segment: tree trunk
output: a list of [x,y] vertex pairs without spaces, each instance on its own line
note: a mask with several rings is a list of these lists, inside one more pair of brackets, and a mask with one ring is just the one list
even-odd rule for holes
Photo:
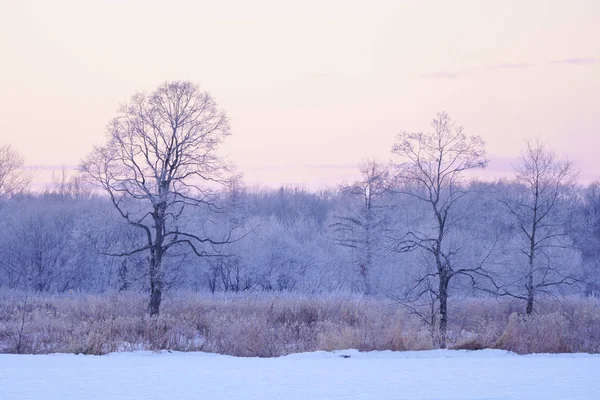
[[439,346],[442,350],[446,348],[447,331],[447,324],[448,320],[447,311],[448,289],[449,281],[450,279],[446,272],[441,272],[439,278],[440,278],[439,285],[439,312],[440,316],[439,333]]
[[365,294],[370,296],[371,292],[371,288],[370,281],[371,279],[370,274],[372,274],[372,255],[373,251],[372,246],[373,245],[372,240],[373,240],[372,235],[373,216],[371,206],[370,190],[368,199],[366,221],[366,256],[364,269],[363,274],[364,283],[365,287]]
[[533,233],[530,246],[529,263],[529,270],[527,276],[526,289],[527,293],[527,297],[526,314],[531,315],[533,311],[533,307],[535,290],[533,280],[534,269],[535,251],[535,238],[536,226],[534,223],[533,229]]
[[150,316],[154,316],[159,314],[161,301],[162,301],[162,283],[159,271],[160,271],[161,257],[159,257],[155,249],[152,253],[150,261],[150,289],[149,312]]
[[162,262],[164,250],[163,246],[164,238],[165,215],[166,203],[160,203],[155,206],[154,214],[152,214],[155,226],[155,234],[154,243],[151,249],[150,268],[150,286],[151,292],[149,304],[149,311],[151,317],[159,314],[162,297],[163,282],[162,271]]
[[161,289],[157,286],[156,286],[151,289],[151,293],[149,305],[149,310],[150,316],[155,316],[159,314],[161,301],[162,301],[162,293]]
[[533,311],[534,297],[533,276],[531,272],[527,277],[527,282],[526,286],[527,292],[527,298],[526,313],[527,315],[531,315]]
[[526,286],[527,296],[526,314],[531,315],[533,311],[534,293],[535,292],[533,280],[534,270],[534,265],[536,253],[536,235],[538,227],[538,205],[539,193],[537,185],[535,191],[535,201],[533,211],[532,231],[531,232],[529,247],[528,264],[529,262]]

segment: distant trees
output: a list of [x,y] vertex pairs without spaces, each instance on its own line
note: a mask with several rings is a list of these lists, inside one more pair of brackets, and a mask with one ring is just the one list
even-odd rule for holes
[[66,201],[76,199],[90,198],[92,195],[92,189],[89,184],[85,179],[85,177],[79,174],[70,177],[65,166],[63,166],[57,176],[54,172],[52,173],[53,181],[44,191],[44,195],[58,198],[62,201]]
[[600,295],[600,182],[598,180],[582,190],[581,201],[575,203],[576,218],[573,218],[569,232],[574,243],[581,253],[582,259],[582,278],[585,284],[585,294],[589,296],[596,296]]
[[13,196],[22,193],[28,185],[32,176],[23,170],[24,161],[18,153],[8,145],[2,145],[0,148],[0,199]]
[[107,144],[96,149],[81,163],[81,170],[88,175],[92,182],[104,190],[109,196],[114,207],[125,221],[140,232],[139,246],[114,253],[122,257],[143,252],[148,255],[148,274],[150,290],[149,313],[154,316],[159,313],[165,282],[163,262],[167,253],[176,246],[186,246],[200,257],[215,255],[215,247],[227,243],[232,239],[230,230],[222,237],[216,238],[204,230],[185,229],[190,215],[186,213],[188,208],[204,207],[212,211],[219,211],[213,193],[214,185],[227,182],[231,168],[217,153],[218,147],[231,132],[226,114],[218,108],[212,96],[191,82],[165,82],[152,93],[138,93],[119,109],[118,116],[111,121],[107,128]]
[[[561,221],[562,206],[569,195],[575,192],[576,173],[572,161],[561,159],[542,142],[527,142],[516,169],[516,183],[521,187],[512,191],[501,200],[516,223],[518,235],[523,239],[518,250],[526,262],[514,272],[518,281],[500,292],[526,301],[526,314],[532,314],[534,307],[534,301],[537,294],[547,292],[550,287],[576,283],[577,279],[569,270],[569,263],[565,259],[557,260],[557,250],[572,250],[572,246],[563,216]],[[520,285],[523,291],[514,290]]]
[[70,274],[71,262],[76,258],[79,251],[75,246],[76,242],[73,237],[75,225],[75,214],[69,210],[54,205],[44,208],[31,208],[17,218],[13,218],[8,228],[10,244],[8,251],[2,263],[13,277],[15,284],[21,283],[23,287],[32,289],[37,292],[43,292],[55,289],[61,291],[68,288],[70,281],[74,276]]
[[469,194],[469,189],[464,180],[464,172],[485,167],[488,162],[483,140],[477,136],[468,136],[446,113],[438,113],[432,124],[433,131],[429,133],[416,133],[404,132],[398,135],[392,151],[400,160],[396,165],[397,179],[395,190],[411,197],[424,204],[429,210],[420,227],[407,227],[407,231],[398,241],[396,247],[398,251],[420,250],[425,252],[433,263],[434,268],[422,274],[412,288],[411,299],[416,300],[424,296],[432,295],[438,305],[439,315],[439,346],[445,349],[447,336],[449,284],[454,276],[480,273],[480,266],[457,266],[456,261],[461,245],[449,240],[449,236],[463,215],[455,213],[455,206]]
[[[36,197],[28,196],[12,200],[3,209],[5,215],[0,221],[0,285],[6,285],[11,289],[30,290],[37,292],[62,292],[70,290],[101,292],[111,287],[100,282],[105,279],[110,281],[110,269],[99,268],[99,257],[90,244],[90,237],[99,235],[98,229],[90,223],[92,218],[100,214],[102,203],[91,199],[73,199],[65,201],[58,197],[45,193]],[[112,222],[103,219],[102,224],[107,229],[117,228]]]

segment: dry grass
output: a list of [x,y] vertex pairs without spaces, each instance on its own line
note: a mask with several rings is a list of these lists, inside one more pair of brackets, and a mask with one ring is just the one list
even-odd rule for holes
[[[158,318],[148,318],[146,311],[146,297],[135,293],[95,295],[52,295],[26,297],[22,292],[0,292],[0,353],[48,353],[57,352],[99,354],[117,351],[168,349],[182,351],[204,351],[239,356],[271,357],[297,352],[355,348],[361,350],[423,350],[432,348],[431,329],[393,301],[351,297],[321,297],[313,298],[286,296],[212,296],[188,293],[172,293],[163,304],[162,313]],[[600,301],[593,299],[564,299],[559,302],[541,303],[538,314],[531,316],[518,315],[519,305],[487,299],[453,300],[450,330],[451,347],[461,349],[500,348],[522,353],[545,352],[600,352]]]

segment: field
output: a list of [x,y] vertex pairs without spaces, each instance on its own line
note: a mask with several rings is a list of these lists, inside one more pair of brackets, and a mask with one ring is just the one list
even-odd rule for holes
[[364,353],[353,350],[345,351],[304,353],[275,358],[243,358],[204,353],[150,352],[115,353],[104,356],[93,356],[61,354],[47,355],[0,355],[0,398],[9,400],[74,399],[80,400],[93,399],[111,400],[116,399],[228,399],[262,400],[307,399],[379,399],[461,399],[501,400],[524,399],[594,399],[600,392],[600,355],[576,354],[543,354],[522,356],[500,350],[465,351],[439,350],[412,352],[377,351]]
[[[293,295],[210,295],[185,292],[169,293],[159,318],[148,318],[146,296],[132,292],[97,295],[64,294],[60,295],[28,295],[18,292],[0,291],[0,353],[21,353],[32,354],[65,353],[98,355],[121,351],[155,350],[198,351],[245,357],[274,357],[296,353],[340,350],[352,348],[362,351],[389,350],[396,351],[431,350],[436,348],[436,339],[424,307],[421,316],[392,300],[348,296],[304,297]],[[550,299],[536,304],[536,312],[530,316],[522,315],[523,303],[481,298],[452,299],[451,303],[448,348],[473,350],[485,348],[507,350],[521,354],[538,353],[600,353],[600,300],[591,298],[563,298],[559,301]]]

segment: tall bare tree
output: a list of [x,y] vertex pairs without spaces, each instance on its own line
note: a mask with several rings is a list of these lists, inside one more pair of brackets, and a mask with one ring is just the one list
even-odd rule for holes
[[382,212],[384,207],[382,203],[382,197],[389,192],[389,169],[375,160],[366,160],[359,167],[362,179],[350,185],[342,185],[341,190],[342,194],[349,196],[353,199],[357,199],[361,203],[355,207],[347,207],[341,214],[334,217],[334,221],[330,226],[335,236],[335,240],[338,245],[350,248],[359,253],[357,261],[358,273],[362,283],[362,291],[366,294],[370,294],[372,290],[371,285],[371,276],[373,272],[373,259],[378,246],[381,242],[383,226],[386,222],[385,216]]
[[0,199],[13,196],[19,194],[25,190],[30,182],[32,175],[23,170],[24,160],[10,145],[4,145],[0,147]]
[[455,262],[461,247],[448,240],[449,234],[463,215],[455,212],[455,206],[470,192],[464,177],[464,172],[485,167],[488,163],[484,143],[479,136],[466,136],[462,127],[458,125],[444,112],[437,114],[432,123],[433,132],[429,133],[415,133],[403,132],[397,136],[392,152],[402,160],[397,165],[397,190],[422,202],[430,211],[426,224],[421,228],[409,227],[408,231],[399,239],[397,247],[399,251],[423,250],[430,258],[435,266],[434,270],[420,276],[411,291],[413,300],[417,300],[424,296],[431,296],[438,303],[439,317],[439,347],[446,348],[446,335],[448,319],[447,308],[449,285],[452,278],[461,274],[465,275],[482,273],[481,265],[458,268]]
[[551,252],[555,249],[567,249],[571,247],[570,240],[559,215],[561,204],[569,194],[574,191],[577,175],[572,161],[560,158],[541,141],[527,142],[525,150],[521,153],[520,162],[515,168],[516,182],[523,188],[501,200],[515,220],[520,234],[525,241],[518,251],[526,258],[525,267],[518,271],[518,282],[525,290],[525,294],[517,294],[510,289],[505,289],[500,293],[526,300],[526,314],[532,314],[534,307],[534,302],[536,295],[556,286],[572,284],[577,281],[576,277],[567,271],[563,263],[554,261]]
[[165,281],[163,263],[166,253],[176,246],[188,246],[198,257],[214,255],[215,247],[230,242],[232,231],[222,237],[216,238],[186,228],[186,209],[190,207],[206,207],[213,211],[219,211],[212,194],[215,185],[229,181],[230,166],[217,154],[218,147],[230,133],[229,123],[225,113],[219,109],[213,97],[195,84],[185,81],[165,82],[152,93],[138,93],[119,109],[118,116],[107,125],[107,144],[96,149],[81,163],[81,170],[106,192],[119,214],[132,226],[140,230],[141,242],[139,247],[115,254],[124,257],[142,252],[148,253],[148,271],[150,290],[149,311],[152,316],[159,313]]

